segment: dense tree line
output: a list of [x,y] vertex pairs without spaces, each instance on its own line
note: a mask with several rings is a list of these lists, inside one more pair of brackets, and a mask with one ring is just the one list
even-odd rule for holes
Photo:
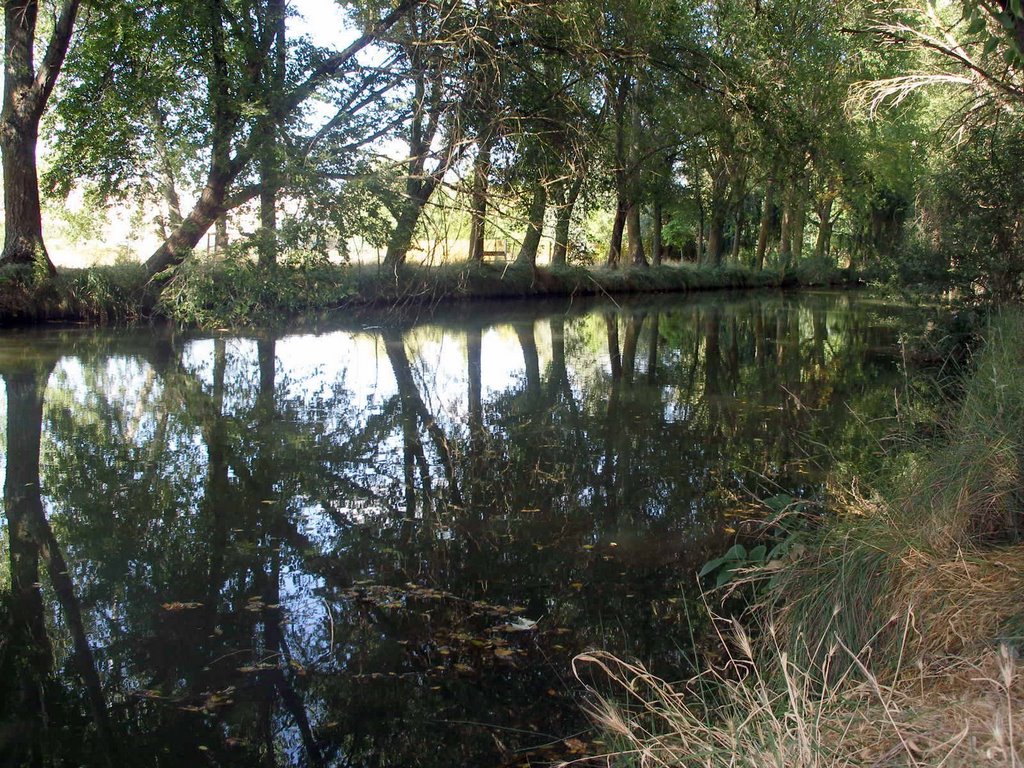
[[[161,244],[145,262],[152,276],[186,260],[206,233],[246,209],[260,224],[244,245],[268,267],[286,250],[318,254],[358,237],[382,248],[387,268],[402,266],[424,231],[424,216],[435,205],[463,223],[471,261],[485,258],[485,240],[514,232],[519,264],[536,265],[542,232],[553,233],[552,263],[583,260],[642,267],[672,258],[787,269],[807,259],[912,276],[958,274],[991,292],[1016,293],[1024,266],[1018,187],[1024,14],[1017,0],[980,0],[902,7],[880,0],[824,5],[798,0],[660,0],[643,4],[618,0],[547,0],[539,4],[481,0],[402,0],[398,3],[342,2],[356,34],[347,46],[328,50],[289,33],[288,17],[299,11],[285,0],[205,0],[185,3],[5,0],[4,152],[5,263],[30,263],[53,275],[40,218],[40,190],[58,197],[80,188],[102,206],[142,202],[157,209]],[[42,179],[35,168],[40,131],[47,137]]]

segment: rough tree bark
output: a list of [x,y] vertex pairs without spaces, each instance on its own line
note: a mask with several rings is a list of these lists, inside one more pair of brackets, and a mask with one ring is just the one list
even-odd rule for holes
[[764,268],[768,241],[771,229],[771,223],[774,207],[774,201],[775,183],[773,179],[769,179],[766,184],[765,192],[762,207],[755,257],[756,268],[760,271]]
[[40,122],[66,56],[80,5],[79,0],[67,0],[63,3],[42,61],[37,70],[34,59],[38,4],[37,0],[4,0],[5,31],[5,68],[3,104],[0,114],[0,144],[4,181],[5,237],[0,264],[33,264],[51,276],[57,274],[43,240],[36,154]]
[[535,266],[539,244],[541,239],[547,202],[547,185],[539,179],[535,184],[528,214],[528,222],[526,234],[516,259],[517,264],[522,265]]

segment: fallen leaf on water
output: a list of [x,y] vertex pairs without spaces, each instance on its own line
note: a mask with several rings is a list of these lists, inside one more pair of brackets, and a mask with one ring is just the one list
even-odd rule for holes
[[204,604],[197,602],[170,602],[161,604],[161,608],[166,611],[178,611],[197,608],[202,606]]
[[536,630],[537,622],[533,620],[523,617],[519,617],[511,623],[499,627],[499,631],[510,632],[519,632]]
[[515,652],[511,649],[498,647],[494,649],[494,655],[499,658],[509,658],[513,656]]

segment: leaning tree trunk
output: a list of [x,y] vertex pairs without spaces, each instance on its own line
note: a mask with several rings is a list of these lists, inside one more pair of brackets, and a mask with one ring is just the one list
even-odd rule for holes
[[145,263],[145,269],[150,276],[154,276],[171,266],[181,263],[199,243],[209,229],[225,212],[225,191],[223,182],[211,180],[207,184],[194,208],[182,222],[150,257]]
[[547,200],[547,188],[543,182],[538,181],[535,186],[528,215],[528,223],[526,235],[516,259],[516,264],[532,266],[536,265],[537,254],[542,234]]
[[617,204],[615,217],[611,234],[609,248],[606,260],[606,265],[610,268],[615,268],[619,265],[622,248],[622,243],[626,220],[626,203],[620,198]]

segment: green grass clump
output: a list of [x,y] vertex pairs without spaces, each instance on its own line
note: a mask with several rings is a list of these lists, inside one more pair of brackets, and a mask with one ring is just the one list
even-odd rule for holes
[[88,322],[100,324],[125,324],[135,322],[144,317],[153,297],[141,265],[132,264],[63,270],[55,278],[41,278],[34,273],[31,266],[10,266],[0,269],[0,322],[13,323],[46,322]]
[[54,279],[41,278],[25,268],[0,269],[0,322],[17,323],[52,321],[124,324],[163,317],[180,325],[211,328],[272,325],[295,316],[361,308],[418,308],[467,299],[503,299],[786,287],[800,285],[800,274],[771,270],[757,271],[737,265],[699,266],[684,263],[644,267],[529,266],[512,262],[429,265],[405,264],[395,269],[369,264],[335,264],[312,255],[288,257],[272,268],[261,267],[244,252],[213,260],[193,258],[151,280],[140,264],[65,270]]

